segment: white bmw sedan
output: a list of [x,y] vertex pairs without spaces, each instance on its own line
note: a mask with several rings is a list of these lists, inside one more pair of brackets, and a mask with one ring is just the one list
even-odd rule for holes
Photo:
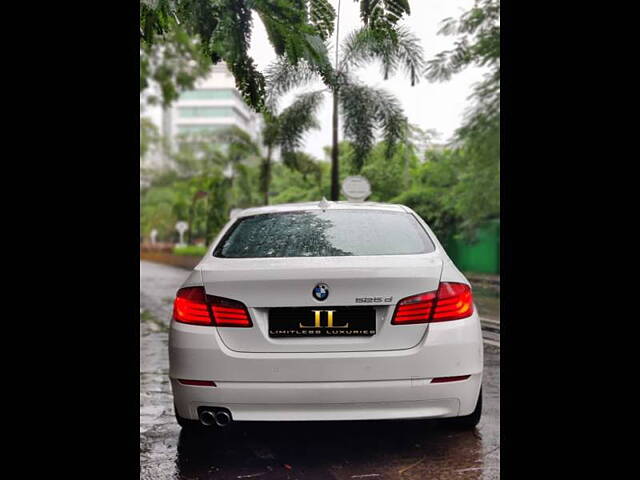
[[224,227],[207,252],[176,294],[169,338],[170,374],[176,417],[181,427],[224,426],[233,421],[295,421],[450,418],[453,423],[472,428],[479,422],[482,406],[483,340],[469,282],[454,265],[427,224],[410,208],[396,204],[324,202],[281,205],[245,209]]

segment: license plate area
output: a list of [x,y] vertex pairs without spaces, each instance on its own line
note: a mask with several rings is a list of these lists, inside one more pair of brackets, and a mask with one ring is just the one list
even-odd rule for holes
[[321,337],[366,337],[376,335],[376,310],[372,307],[331,307],[321,308],[299,307],[291,307],[289,308],[271,308],[269,312],[268,324],[270,337],[279,338],[293,337],[298,338],[310,337],[314,338]]

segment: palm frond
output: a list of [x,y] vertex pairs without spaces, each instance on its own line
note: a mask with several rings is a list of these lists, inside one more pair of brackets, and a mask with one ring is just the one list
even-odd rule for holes
[[307,62],[300,62],[296,65],[292,65],[283,58],[280,58],[268,66],[265,72],[265,76],[267,83],[267,98],[266,103],[268,108],[274,111],[277,107],[277,99],[291,90],[291,89],[308,84],[321,78],[317,71],[311,68]]
[[353,163],[357,171],[363,166],[364,160],[373,147],[375,141],[376,121],[375,114],[376,112],[374,94],[373,90],[363,85],[353,84],[346,84],[342,86],[340,93],[340,102],[341,112],[344,119],[343,124],[344,137],[352,143],[354,155]]
[[318,128],[320,127],[316,115],[324,96],[324,91],[316,91],[298,95],[293,103],[288,107],[278,116],[279,124],[279,136],[278,143],[282,150],[283,154],[299,149],[302,145],[304,136],[309,130]]
[[255,145],[250,135],[243,129],[237,126],[233,125],[213,132],[208,134],[220,141],[225,143],[232,142],[241,144],[246,145]]
[[385,157],[391,158],[398,143],[406,137],[408,130],[408,121],[404,113],[400,102],[394,95],[387,91],[382,89],[374,89],[377,101],[376,106],[377,119],[380,125],[385,143]]
[[412,86],[418,82],[425,65],[424,52],[418,37],[407,28],[402,26],[393,29],[392,35],[384,34],[368,27],[364,27],[349,34],[342,43],[342,54],[341,69],[358,68],[375,61],[380,61],[383,76],[385,80],[391,75],[395,74],[398,70],[402,70],[409,76]]
[[260,148],[246,131],[236,126],[231,126],[211,134],[212,138],[221,143],[229,145],[227,154],[229,160],[233,163],[237,163],[243,160],[252,157],[260,156]]
[[359,84],[348,84],[343,86],[340,94],[341,108],[344,119],[344,134],[346,139],[350,141],[353,147],[354,156],[352,162],[356,174],[360,171],[376,140],[376,131],[380,130],[386,144],[385,155],[389,158],[393,155],[396,145],[407,136],[408,123],[398,99],[392,94],[384,89],[374,88]]

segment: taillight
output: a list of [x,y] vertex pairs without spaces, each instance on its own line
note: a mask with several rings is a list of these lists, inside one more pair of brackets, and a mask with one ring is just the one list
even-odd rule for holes
[[243,303],[233,300],[215,296],[207,295],[203,287],[186,287],[178,290],[174,304],[173,317],[177,322],[190,324],[216,326],[237,327],[251,327],[252,323],[247,310]]
[[471,289],[467,284],[442,282],[438,290],[436,306],[432,314],[431,322],[447,321],[465,318],[473,315],[473,303]]
[[400,301],[397,306],[391,324],[406,324],[425,323],[430,320],[434,302],[436,298],[436,292],[429,292],[406,298]]
[[215,326],[244,327],[251,327],[252,323],[247,310],[244,304],[240,302],[220,297],[211,296],[207,296],[207,298],[211,307]]
[[473,312],[473,301],[470,287],[465,284],[449,282],[441,282],[437,291],[424,293],[403,299],[398,303],[391,324],[397,325],[436,322],[460,319],[470,316]]
[[173,317],[177,322],[202,325],[213,325],[206,299],[205,291],[203,287],[187,287],[178,290],[174,304]]

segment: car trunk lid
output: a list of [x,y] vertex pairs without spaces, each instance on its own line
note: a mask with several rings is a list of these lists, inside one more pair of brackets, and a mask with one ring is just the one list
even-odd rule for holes
[[[203,261],[199,267],[207,294],[238,300],[247,306],[253,322],[253,328],[217,327],[224,344],[232,350],[240,352],[310,352],[400,350],[415,347],[427,333],[427,324],[394,326],[390,322],[397,302],[403,298],[438,288],[443,262],[435,252],[425,254],[411,255],[321,257],[262,258],[232,259],[211,257]],[[356,321],[367,316],[366,309],[374,309],[375,335],[337,336],[318,336],[295,338],[271,336],[269,330],[269,314],[275,311],[281,316],[287,316],[295,323],[297,312],[320,312],[322,326],[327,327],[328,311],[337,311],[341,318],[336,320],[336,325],[343,325],[351,319]],[[318,301],[311,293],[320,282],[328,287],[329,294],[325,301]],[[313,319],[307,319],[305,325],[313,326]],[[281,309],[299,308],[294,312]]]

